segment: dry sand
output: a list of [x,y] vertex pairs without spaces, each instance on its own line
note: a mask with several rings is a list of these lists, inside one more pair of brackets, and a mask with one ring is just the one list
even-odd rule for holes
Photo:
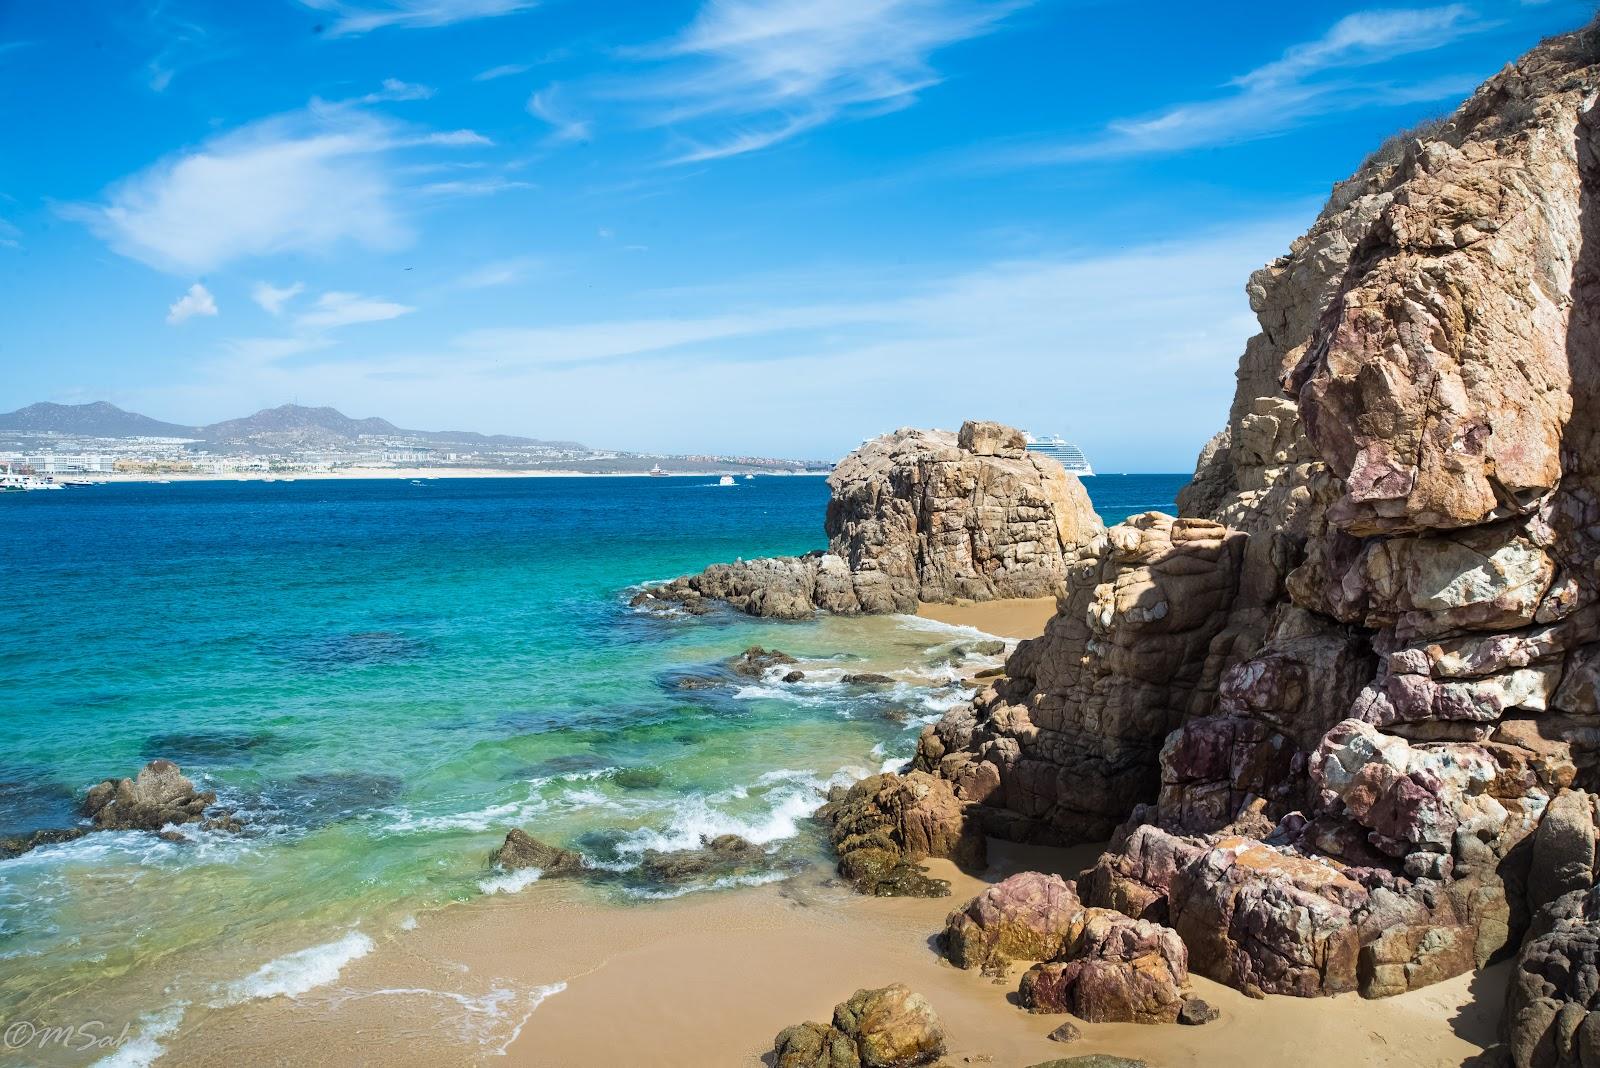
[[[929,998],[950,1033],[949,1065],[984,1064],[1016,1068],[1064,1056],[1103,1052],[1141,1058],[1153,1065],[1246,1068],[1463,1065],[1493,1040],[1504,966],[1387,1000],[1270,998],[1257,1001],[1198,977],[1193,990],[1222,1010],[1221,1020],[1203,1027],[1081,1024],[1083,1039],[1065,1046],[1045,1038],[1066,1016],[1031,1016],[1011,1003],[1020,964],[1003,985],[945,963],[930,943],[948,910],[982,888],[984,882],[936,861],[935,874],[953,881],[954,896],[942,900],[865,899],[834,885],[820,869],[783,884],[621,906],[578,884],[539,883],[512,897],[482,899],[424,916],[414,930],[392,932],[371,955],[348,965],[336,981],[293,999],[281,997],[208,1014],[172,1042],[169,1058],[184,1065],[289,1064],[461,1065],[486,1062],[544,1066],[752,1066],[762,1064],[779,1029],[805,1019],[828,1020],[832,1006],[859,988],[903,981]],[[989,880],[1032,866],[1075,872],[1096,850],[1042,851],[997,843]],[[557,984],[566,986],[538,1003],[536,990]],[[502,991],[495,1014],[484,1009]]]
[[1045,623],[1056,613],[1057,603],[1054,597],[973,602],[962,601],[949,604],[923,603],[918,610],[919,616],[948,624],[970,626],[995,636],[1015,639],[1032,638],[1042,634]]

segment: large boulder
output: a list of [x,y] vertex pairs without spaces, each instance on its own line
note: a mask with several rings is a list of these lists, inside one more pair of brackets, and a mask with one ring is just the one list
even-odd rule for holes
[[830,825],[830,840],[839,859],[839,872],[862,892],[879,896],[946,896],[950,889],[944,880],[930,880],[920,871],[919,862],[930,857],[949,858],[963,868],[982,870],[986,862],[986,841],[980,827],[968,817],[969,805],[958,797],[948,781],[917,770],[903,776],[889,773],[872,776],[853,785],[843,797],[822,807],[817,818]]
[[647,589],[634,600],[642,607],[684,607],[696,611],[705,600],[722,601],[751,615],[801,619],[819,610],[842,614],[912,612],[920,601],[1053,596],[1081,551],[1103,528],[1080,482],[1052,459],[1026,451],[1022,432],[996,423],[968,422],[958,432],[902,429],[867,442],[839,462],[829,480],[832,494],[824,524],[830,547],[823,553],[715,565],[700,573]]
[[979,967],[997,958],[1046,962],[1059,956],[1067,947],[1084,911],[1072,884],[1055,875],[1025,871],[989,887],[947,918],[942,943],[948,960],[962,968]]
[[1586,890],[1595,885],[1596,829],[1593,798],[1583,790],[1565,790],[1556,796],[1543,815],[1534,838],[1528,890],[1530,908],[1537,909],[1574,890]]
[[1023,1006],[1034,1012],[1068,1012],[1089,1022],[1176,1023],[1183,1003],[1182,988],[1187,982],[1187,950],[1175,931],[1164,926],[1102,909],[1088,909],[1082,913],[1078,927],[1061,960],[1036,965],[1023,976],[1018,994]]
[[884,988],[858,990],[850,999],[835,1006],[831,1026],[808,1022],[785,1029],[775,1039],[775,1068],[914,1068],[937,1061],[945,1052],[945,1034],[941,1023],[926,999],[899,983]]
[[206,810],[217,801],[213,791],[198,791],[175,763],[160,758],[146,764],[135,778],[108,779],[90,788],[83,803],[82,812],[98,829],[159,831],[168,826],[202,822]]

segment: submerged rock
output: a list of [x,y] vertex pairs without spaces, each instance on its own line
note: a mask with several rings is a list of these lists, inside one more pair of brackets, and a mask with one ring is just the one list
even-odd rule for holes
[[752,646],[728,663],[733,672],[742,676],[759,679],[765,675],[767,671],[775,667],[794,664],[798,661],[792,656],[777,650],[767,650],[760,646]]
[[700,849],[673,851],[647,850],[642,854],[639,871],[644,877],[659,883],[673,884],[708,875],[723,876],[765,866],[768,856],[764,848],[733,833],[712,837],[703,837]]
[[831,1025],[809,1022],[787,1028],[776,1037],[773,1063],[778,1068],[912,1068],[933,1063],[944,1054],[946,1041],[943,1027],[926,999],[899,983],[883,988],[857,991],[851,998],[835,1007]]
[[542,877],[560,877],[582,874],[586,867],[582,855],[574,851],[552,846],[528,835],[520,829],[514,828],[507,833],[503,844],[490,854],[490,863],[506,870],[534,868],[541,872]]
[[891,677],[880,673],[865,672],[867,673],[849,673],[842,676],[840,682],[846,685],[869,686],[892,684],[895,680]]

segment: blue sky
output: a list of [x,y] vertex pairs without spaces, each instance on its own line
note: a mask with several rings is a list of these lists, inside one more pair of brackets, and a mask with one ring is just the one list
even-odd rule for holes
[[1077,440],[1102,470],[1183,470],[1226,415],[1237,357],[1254,326],[1242,291],[1249,271],[1285,251],[1338,181],[1390,132],[1442,112],[1542,36],[1581,24],[1592,3],[1473,0],[1437,5],[899,0],[615,0],[256,0],[87,3],[0,3],[0,280],[7,310],[0,325],[0,407],[105,399],[165,420],[202,423],[293,400],[416,426],[527,434],[622,448],[833,457],[884,429],[988,417]]

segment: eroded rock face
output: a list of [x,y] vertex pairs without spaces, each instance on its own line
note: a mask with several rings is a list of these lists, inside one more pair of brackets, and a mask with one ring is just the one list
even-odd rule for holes
[[1600,943],[1600,892],[1582,889],[1562,896],[1541,910],[1529,939],[1519,952],[1509,985],[1501,1030],[1515,1068],[1580,1068],[1600,1060]]
[[832,495],[826,516],[827,552],[716,565],[699,574],[651,588],[634,599],[637,605],[703,610],[706,601],[721,601],[752,615],[798,620],[821,610],[840,614],[914,612],[919,601],[1051,596],[1059,590],[1067,570],[1102,527],[1081,484],[1053,459],[1026,452],[1022,432],[993,422],[967,422],[956,435],[946,431],[901,429],[866,443],[839,463],[829,479]]
[[945,1053],[945,1033],[939,1019],[925,998],[899,983],[884,988],[857,991],[851,998],[835,1007],[831,1026],[808,1022],[785,1029],[776,1038],[774,1064],[780,1068],[913,1068],[934,1062]]
[[[1548,40],[1488,82],[1439,127],[1387,146],[1337,189],[1311,230],[1248,283],[1261,331],[1243,353],[1227,427],[1204,448],[1176,518],[1150,513],[1110,528],[1070,567],[1056,618],[1009,657],[1004,678],[923,733],[914,766],[947,780],[989,834],[1041,842],[1112,839],[1111,848],[1076,885],[1083,902],[1174,927],[1187,943],[1193,970],[1254,993],[1387,995],[1424,986],[1514,951],[1537,908],[1596,878],[1593,793],[1600,785],[1600,160],[1600,29]],[[1577,1056],[1578,1009],[1561,1008],[1562,1057]]]

